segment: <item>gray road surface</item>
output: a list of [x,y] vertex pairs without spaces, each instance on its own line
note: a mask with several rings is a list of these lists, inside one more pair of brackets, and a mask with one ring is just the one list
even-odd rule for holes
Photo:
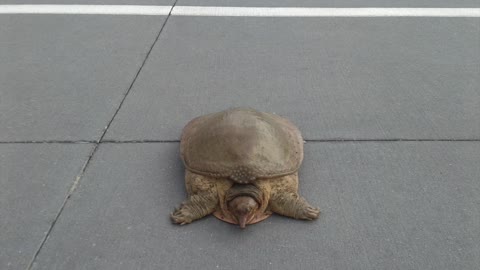
[[[65,15],[0,15],[0,269],[366,269],[480,269],[480,18],[285,18]],[[242,231],[211,216],[181,228],[171,224],[167,216],[185,197],[182,165],[178,155],[179,133],[188,120],[201,114],[222,110],[233,106],[248,106],[285,116],[297,124],[307,140],[300,184],[301,194],[323,210],[320,219],[314,222],[304,222],[275,216]],[[176,5],[364,7],[480,7],[479,1],[336,1],[261,1],[179,0]],[[169,5],[175,1],[101,1],[18,1],[0,0],[0,4],[126,4]]]

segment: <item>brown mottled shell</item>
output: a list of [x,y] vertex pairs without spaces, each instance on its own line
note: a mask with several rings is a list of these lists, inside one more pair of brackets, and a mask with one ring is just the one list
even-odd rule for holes
[[199,117],[194,119],[187,124],[183,131],[181,141],[181,156],[187,169],[196,173],[216,177],[226,177],[238,183],[248,183],[260,178],[270,178],[294,173],[298,170],[303,159],[303,141],[299,129],[288,120],[273,114],[259,112],[252,109],[236,108]]

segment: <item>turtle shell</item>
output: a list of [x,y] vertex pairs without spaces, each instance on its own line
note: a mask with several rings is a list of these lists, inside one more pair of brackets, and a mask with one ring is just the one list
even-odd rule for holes
[[214,177],[226,177],[238,183],[248,183],[261,178],[269,178],[295,173],[299,168],[303,159],[303,140],[297,127],[286,119],[273,114],[259,112],[252,109],[236,108],[220,112],[198,117],[189,122],[183,130],[181,141],[181,156],[186,168],[193,172]]

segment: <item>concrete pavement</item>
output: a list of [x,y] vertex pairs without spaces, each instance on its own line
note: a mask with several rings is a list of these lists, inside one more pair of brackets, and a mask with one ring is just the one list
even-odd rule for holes
[[[301,18],[73,15],[0,15],[0,269],[472,269],[480,267],[480,55],[480,18]],[[244,231],[211,217],[180,227],[171,224],[168,215],[184,198],[183,167],[178,156],[178,136],[188,120],[201,114],[222,110],[232,106],[248,106],[285,116],[297,124],[307,140],[305,161],[301,170],[300,192],[323,212],[316,222],[303,222],[275,216]],[[251,1],[178,0],[179,6],[424,7],[480,7],[479,1],[362,1]],[[2,0],[0,4],[121,4],[172,5],[175,1],[16,1]]]

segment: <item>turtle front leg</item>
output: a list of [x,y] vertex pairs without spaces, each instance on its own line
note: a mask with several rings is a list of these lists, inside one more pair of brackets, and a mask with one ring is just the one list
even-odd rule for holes
[[297,194],[293,193],[280,193],[273,196],[270,202],[270,207],[272,211],[279,214],[297,219],[312,220],[317,219],[320,213],[319,209],[310,205],[305,199]]
[[192,195],[180,205],[180,207],[171,214],[171,218],[174,223],[182,225],[188,224],[195,220],[199,219],[210,214],[214,212],[218,203],[218,199],[216,194],[212,192],[203,192],[196,194]]

